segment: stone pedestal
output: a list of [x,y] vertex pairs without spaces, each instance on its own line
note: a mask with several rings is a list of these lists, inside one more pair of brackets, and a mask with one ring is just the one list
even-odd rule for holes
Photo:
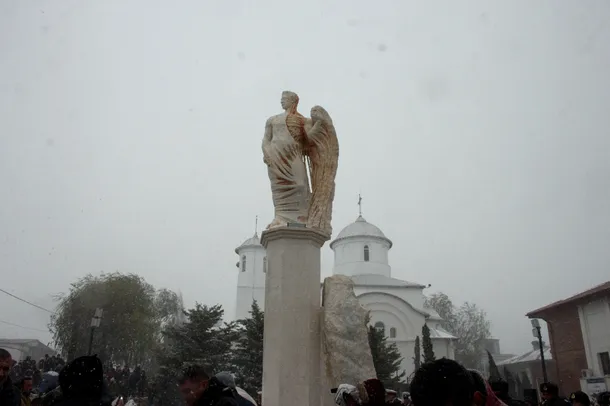
[[265,294],[265,309],[263,371],[263,394],[262,405],[267,406],[319,406],[321,393],[320,368],[320,310],[321,296],[320,273],[320,249],[329,236],[318,231],[299,226],[291,227],[272,228],[262,233],[261,242],[267,251],[267,268]]

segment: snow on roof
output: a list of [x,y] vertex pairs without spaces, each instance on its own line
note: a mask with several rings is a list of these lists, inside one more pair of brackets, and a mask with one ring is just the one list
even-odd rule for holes
[[453,339],[457,338],[450,333],[439,326],[431,328],[430,329],[430,337],[433,338]]
[[348,225],[340,231],[335,240],[330,243],[331,250],[337,241],[354,237],[370,237],[383,240],[387,242],[391,249],[392,241],[386,237],[384,233],[376,226],[368,222],[360,215],[356,220],[356,221]]
[[429,314],[429,317],[430,319],[442,321],[443,320],[441,316],[433,309],[429,307],[424,306],[424,308],[423,310]]
[[262,247],[261,242],[260,244],[260,239],[257,233],[256,232],[253,236],[245,240],[240,246],[235,249],[235,251],[238,255],[243,248],[250,247]]
[[355,285],[364,286],[374,286],[397,287],[405,287],[424,288],[425,286],[415,283],[401,280],[381,275],[375,274],[362,274],[358,275],[350,276]]
[[[506,360],[497,363],[498,366],[503,365],[514,364],[518,363],[536,361],[540,361],[540,352],[537,348],[526,353],[512,357]],[[549,346],[545,346],[544,355],[545,360],[552,360],[552,355],[551,350]]]

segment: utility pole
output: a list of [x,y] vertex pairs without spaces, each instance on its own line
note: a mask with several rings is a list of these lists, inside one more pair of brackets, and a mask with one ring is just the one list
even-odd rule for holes
[[90,340],[89,342],[88,355],[92,355],[92,349],[95,329],[100,326],[101,318],[102,318],[103,310],[102,308],[97,308],[91,321]]
[[541,327],[538,319],[531,319],[531,324],[533,328],[532,331],[534,337],[538,339],[539,344],[540,356],[542,365],[542,369],[544,382],[548,382],[547,370],[546,369],[546,364],[544,356],[544,348],[541,331]]

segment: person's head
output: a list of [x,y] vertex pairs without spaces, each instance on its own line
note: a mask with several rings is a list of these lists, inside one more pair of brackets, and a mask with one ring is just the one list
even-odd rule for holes
[[559,389],[558,391],[558,386],[553,383],[549,382],[547,382],[540,385],[540,389],[541,397],[545,400],[556,398],[558,395]]
[[416,372],[410,386],[410,393],[412,402],[416,406],[472,406],[473,401],[474,385],[471,375],[465,368],[455,361],[444,358],[423,364]]
[[291,112],[295,112],[297,108],[299,100],[299,98],[297,94],[291,91],[284,91],[283,93],[282,91],[281,104],[282,108],[286,111]]
[[33,388],[33,381],[31,376],[27,376],[20,380],[17,386],[18,386],[22,394],[29,396]]
[[200,398],[207,388],[209,384],[210,377],[203,367],[197,365],[193,365],[185,368],[179,381],[179,388],[182,396],[187,405],[192,405]]
[[231,389],[236,389],[236,386],[234,377],[230,372],[224,371],[215,375],[219,382],[225,386]]
[[475,370],[468,370],[472,378],[474,385],[473,398],[473,402],[475,406],[484,406],[487,401],[487,390],[485,382],[481,375]]
[[385,404],[385,388],[383,384],[379,379],[374,378],[366,380],[362,383],[366,396],[362,396],[361,399],[364,398],[363,402],[368,406],[376,406]]
[[397,395],[396,391],[388,389],[386,389],[386,402],[391,402],[395,400],[397,396]]
[[46,360],[47,359],[49,358],[49,354],[45,354],[44,356]]
[[94,397],[101,396],[104,389],[104,374],[102,362],[96,355],[91,356],[82,356],[75,359],[63,368],[59,374],[58,379],[62,394],[67,398]]
[[590,399],[588,395],[582,391],[574,391],[570,396],[570,401],[572,405],[573,406],[590,406]]
[[13,360],[11,354],[7,350],[0,348],[0,384],[3,384],[8,377],[11,369],[13,365]]

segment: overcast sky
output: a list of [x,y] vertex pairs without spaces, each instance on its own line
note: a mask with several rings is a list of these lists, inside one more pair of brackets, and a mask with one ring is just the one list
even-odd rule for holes
[[[67,1],[0,0],[0,266],[3,289],[52,309],[51,295],[67,291],[70,283],[86,274],[115,271],[138,273],[154,285],[182,291],[186,303],[223,304],[230,319],[234,314],[237,275],[235,247],[253,234],[256,214],[265,226],[273,217],[272,201],[260,146],[266,118],[280,112],[280,91],[290,89],[301,95],[300,111],[307,114],[314,103],[326,107],[336,124],[341,150],[333,223],[335,233],[358,217],[357,194],[362,192],[364,218],[381,228],[394,243],[390,256],[393,277],[423,283],[448,294],[455,302],[472,301],[486,310],[504,352],[518,353],[530,349],[531,329],[524,313],[609,279],[610,246],[610,78],[610,4],[606,1],[382,1],[345,0],[273,1]],[[0,320],[44,330],[49,315],[0,293]],[[0,336],[50,340],[46,333],[0,324]],[[332,256],[327,244],[323,250],[323,276],[331,275]]]

